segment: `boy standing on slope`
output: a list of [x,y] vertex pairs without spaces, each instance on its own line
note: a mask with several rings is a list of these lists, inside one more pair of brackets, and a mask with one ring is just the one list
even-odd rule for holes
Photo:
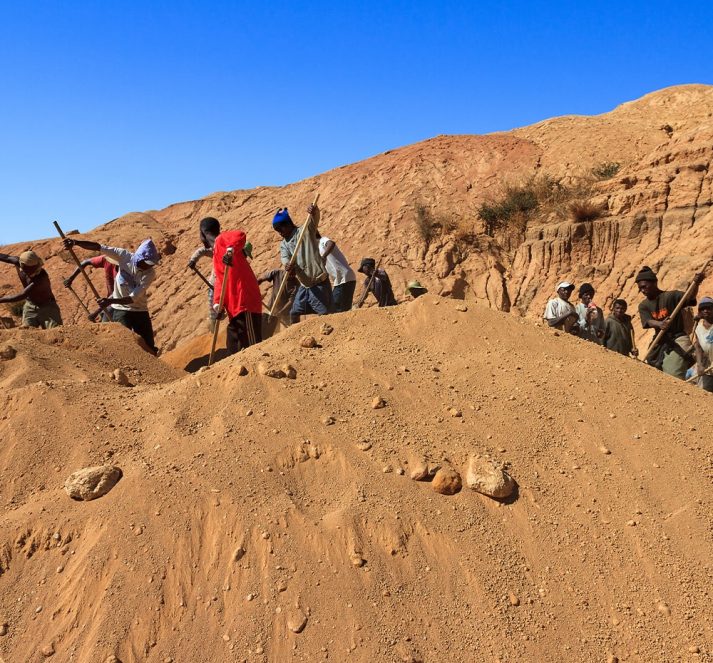
[[581,338],[599,344],[604,335],[605,325],[603,310],[593,303],[593,298],[596,292],[590,283],[585,283],[580,286],[579,292],[580,302],[576,305],[575,309],[578,315],[579,334]]
[[321,236],[317,231],[316,236],[319,241],[319,251],[328,273],[332,280],[333,307],[335,312],[345,312],[351,310],[356,286],[356,276],[344,255],[332,239]]
[[153,328],[148,309],[147,289],[155,278],[155,267],[160,261],[161,257],[152,239],[145,239],[134,253],[122,248],[111,247],[90,241],[66,238],[63,245],[67,249],[77,246],[86,250],[99,252],[118,264],[118,270],[114,283],[112,296],[98,299],[98,305],[105,309],[110,304],[113,310],[112,320],[121,324],[131,330],[142,338],[152,354],[157,354],[158,350],[155,345]]
[[[681,291],[663,291],[659,289],[656,275],[650,267],[644,265],[636,277],[636,282],[640,292],[646,297],[638,306],[643,329],[652,328],[657,331],[655,338],[660,334],[664,334],[657,356],[648,359],[648,363],[658,368],[667,374],[680,379],[684,379],[688,367],[692,365],[692,344],[684,329],[683,315],[678,315],[675,320],[670,320],[670,316],[685,294]],[[695,286],[685,306],[694,306],[699,285],[704,278],[704,274],[697,274],[694,278]]]
[[[213,298],[213,308],[219,315],[220,299],[227,266],[231,266],[228,274],[223,305],[229,317],[226,347],[229,354],[233,354],[262,340],[262,300],[257,280],[243,252],[246,244],[246,234],[242,231],[234,230],[221,233],[214,241],[213,250],[213,269],[215,276]],[[228,247],[233,247],[233,255],[229,256],[227,252]]]
[[[203,246],[200,247],[194,251],[189,260],[187,267],[193,270],[196,266],[200,259],[206,257],[213,258],[213,249],[216,238],[220,235],[221,229],[219,221],[213,217],[204,217],[199,224],[199,236]],[[208,302],[211,319],[214,320],[213,301],[213,287],[208,287]],[[214,283],[215,275],[213,270],[207,280],[212,284]]]
[[14,303],[24,300],[22,319],[23,326],[47,329],[62,325],[61,314],[51,287],[49,276],[43,266],[43,260],[33,251],[26,251],[17,256],[13,256],[0,253],[0,261],[15,266],[19,278],[23,286],[23,290],[18,294],[0,298],[0,303]]
[[557,297],[549,300],[547,304],[543,317],[550,327],[562,330],[575,335],[579,333],[578,316],[574,306],[569,301],[575,285],[564,280],[557,285]]
[[707,374],[703,374],[713,366],[713,298],[709,297],[703,297],[698,306],[698,314],[699,320],[695,328],[695,337],[694,341],[696,356],[697,373],[699,377],[699,385],[705,390],[709,392],[713,392],[713,375]]
[[332,292],[329,278],[319,251],[317,235],[320,213],[318,206],[313,204],[308,209],[310,218],[293,265],[288,270],[288,265],[295,251],[301,227],[295,226],[286,208],[279,209],[272,220],[273,229],[283,238],[280,244],[280,253],[281,261],[289,276],[295,276],[300,283],[290,312],[291,322],[298,322],[300,315],[310,314],[325,315],[332,310]]
[[633,350],[633,334],[634,332],[631,320],[631,316],[626,314],[627,304],[623,299],[615,299],[612,305],[612,314],[606,319],[603,341],[604,346],[608,349],[627,356],[631,355],[637,358],[638,350]]

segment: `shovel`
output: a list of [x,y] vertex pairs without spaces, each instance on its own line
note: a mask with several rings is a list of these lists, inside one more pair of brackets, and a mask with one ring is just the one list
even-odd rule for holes
[[[220,317],[223,312],[224,303],[228,279],[231,267],[230,265],[225,265],[225,267],[219,303],[219,309],[216,316],[215,326],[209,358],[208,364],[209,368],[213,362],[220,324]],[[228,247],[225,254],[232,258],[233,254],[233,247]]]

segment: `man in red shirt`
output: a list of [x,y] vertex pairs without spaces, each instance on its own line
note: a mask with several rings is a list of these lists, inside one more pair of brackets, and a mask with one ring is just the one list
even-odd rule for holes
[[[262,340],[262,304],[261,293],[255,276],[243,252],[246,242],[246,234],[242,231],[234,230],[221,233],[215,241],[213,249],[213,265],[215,276],[213,299],[214,309],[218,312],[225,273],[226,265],[230,265],[223,306],[228,315],[227,340],[226,346],[229,354],[233,354]],[[232,257],[227,254],[228,247],[232,247],[233,251]]]
[[[114,289],[114,283],[118,268],[116,264],[103,255],[100,255],[84,260],[81,264],[83,268],[90,267],[97,269],[103,269],[105,278],[106,288],[106,297],[111,297]],[[66,288],[70,288],[74,280],[80,274],[80,269],[78,266],[75,270],[63,283]],[[112,322],[112,308],[109,306],[102,310],[102,320],[108,322]]]

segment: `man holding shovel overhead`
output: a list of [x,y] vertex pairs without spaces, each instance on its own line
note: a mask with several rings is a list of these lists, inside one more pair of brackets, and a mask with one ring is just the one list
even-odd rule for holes
[[33,251],[26,251],[17,256],[13,256],[0,253],[0,261],[15,266],[19,278],[23,286],[23,291],[17,294],[0,298],[0,303],[11,303],[23,301],[22,326],[46,329],[62,325],[61,313],[52,290],[49,277],[43,266],[43,260]]
[[135,332],[143,339],[150,352],[157,354],[158,350],[154,343],[154,334],[151,320],[148,310],[148,302],[147,289],[155,278],[155,267],[160,261],[160,255],[152,239],[145,239],[134,253],[122,248],[118,248],[102,245],[96,242],[66,238],[63,245],[67,249],[77,246],[86,250],[99,252],[118,264],[118,270],[114,283],[112,295],[98,299],[99,306],[105,308],[110,305],[113,310],[112,319]]
[[[223,307],[229,318],[226,347],[229,354],[233,354],[262,340],[262,304],[261,293],[255,276],[243,250],[246,244],[246,236],[243,231],[234,230],[221,233],[215,240],[213,246],[213,270],[215,275],[213,299],[213,307],[217,315],[221,314],[220,307],[221,295],[224,291]],[[233,248],[230,256],[228,248]]]
[[661,338],[656,347],[656,351],[645,358],[647,362],[667,374],[680,379],[685,379],[686,370],[695,362],[692,355],[693,346],[684,328],[683,316],[671,317],[679,305],[694,306],[699,285],[704,279],[704,273],[697,273],[687,293],[678,290],[663,291],[659,288],[657,276],[650,267],[644,265],[636,277],[636,283],[640,291],[645,297],[638,307],[643,329],[651,328],[657,331],[654,339]]
[[308,208],[309,215],[302,238],[300,228],[293,223],[287,208],[280,208],[272,220],[273,229],[283,238],[280,244],[280,253],[281,261],[289,276],[295,276],[300,283],[289,315],[293,323],[298,322],[300,315],[312,314],[323,315],[331,312],[333,306],[331,284],[322,258],[320,254],[317,234],[321,211],[315,203]]

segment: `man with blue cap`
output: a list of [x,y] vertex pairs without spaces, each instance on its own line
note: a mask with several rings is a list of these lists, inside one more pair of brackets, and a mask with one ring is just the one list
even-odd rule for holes
[[157,354],[158,350],[154,343],[154,334],[148,308],[147,289],[155,278],[155,266],[159,264],[161,256],[152,239],[147,239],[142,242],[134,253],[122,248],[111,247],[91,241],[66,238],[63,243],[66,249],[78,246],[86,250],[98,252],[110,259],[118,265],[118,271],[114,283],[112,296],[100,298],[97,303],[103,308],[111,305],[113,312],[112,320],[130,329],[142,338],[151,353]]
[[[288,275],[296,277],[299,284],[290,312],[290,318],[293,323],[298,322],[301,315],[312,314],[323,315],[332,311],[332,290],[327,271],[319,250],[319,241],[317,235],[320,213],[318,206],[314,204],[308,208],[309,218],[299,249],[297,244],[301,229],[293,223],[287,208],[280,208],[275,215],[272,222],[273,229],[283,238],[280,244],[280,255],[281,261]],[[291,262],[296,250],[296,259]]]

